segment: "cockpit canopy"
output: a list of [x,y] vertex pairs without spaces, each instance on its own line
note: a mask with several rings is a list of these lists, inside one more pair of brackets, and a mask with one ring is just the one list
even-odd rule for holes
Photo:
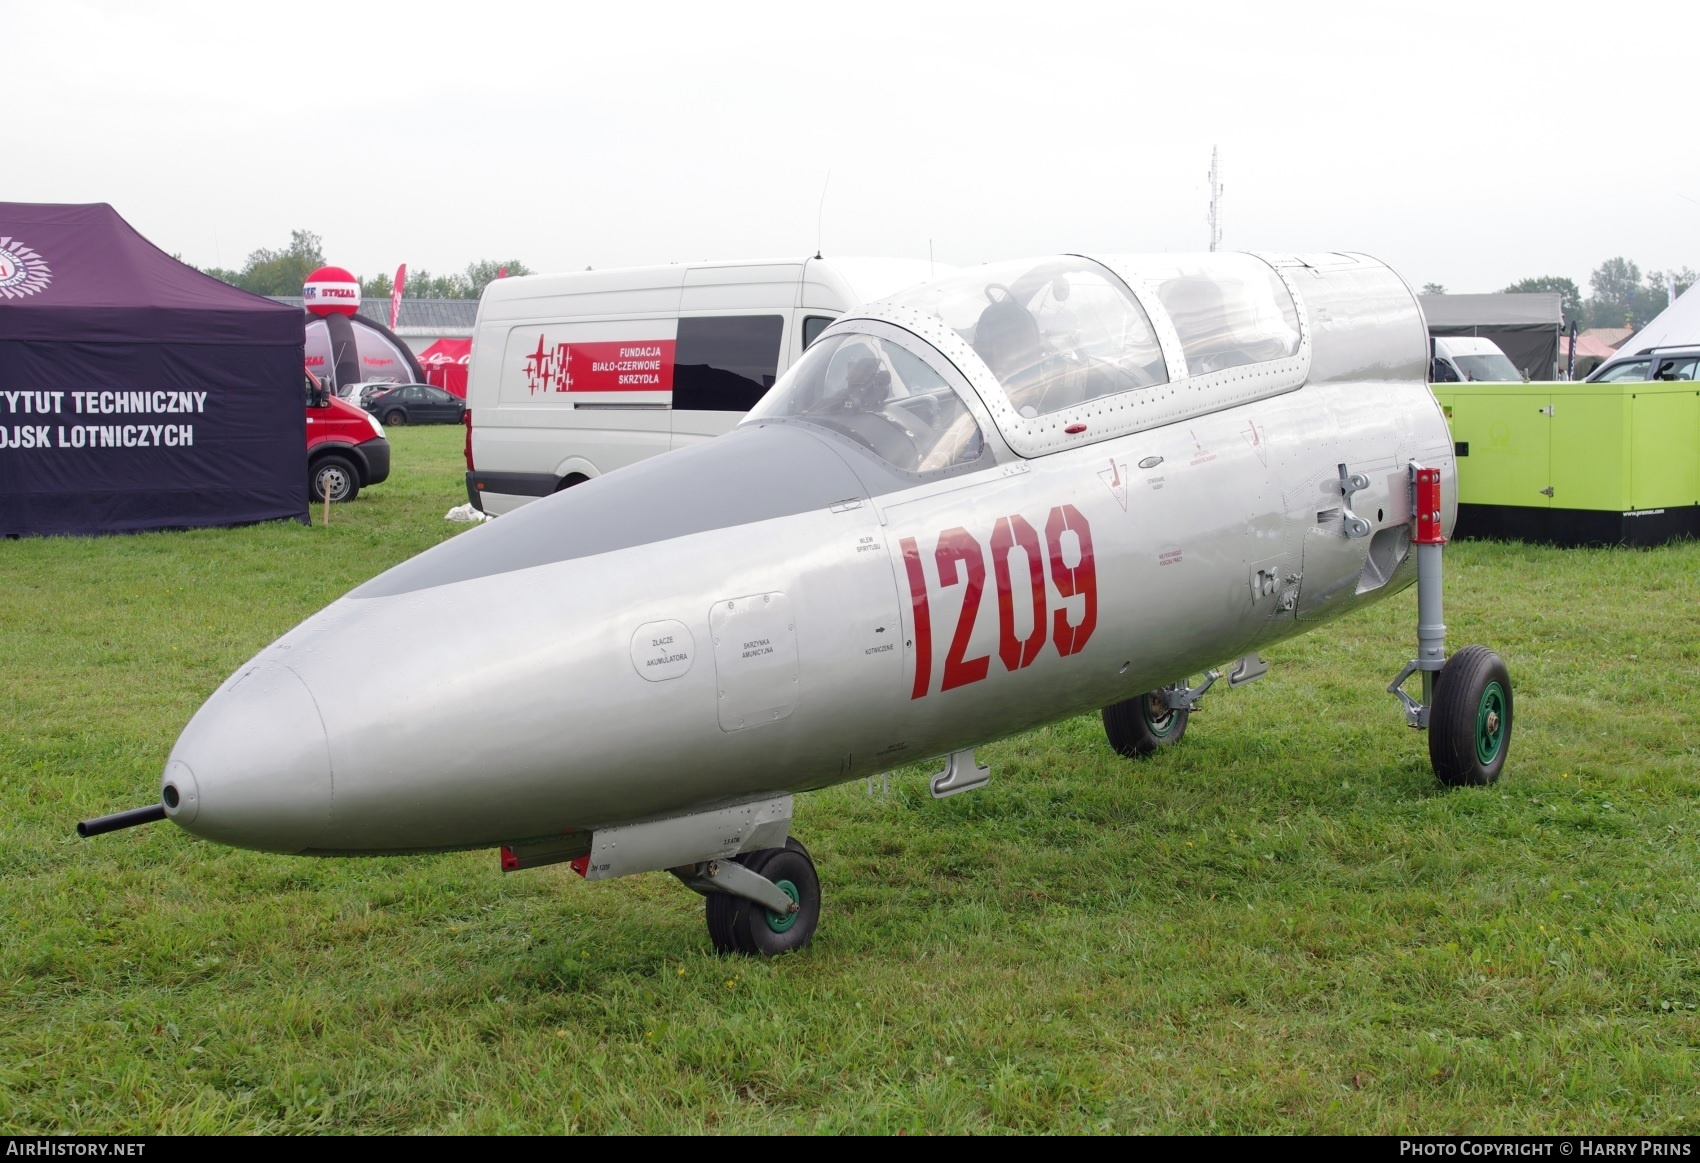
[[[983,439],[969,406],[976,394],[1011,449],[1026,457],[1163,423],[1302,386],[1310,363],[1305,328],[1292,285],[1273,263],[1245,253],[1108,256],[1100,260],[1070,255],[989,264],[912,288],[848,315],[809,351],[753,412],[750,419],[790,418],[832,428],[907,472],[928,473],[963,465],[980,456]],[[893,324],[905,337],[897,342],[866,322]],[[953,367],[967,383],[941,370]]]
[[1166,383],[1169,379],[1161,347],[1148,315],[1124,284],[1096,263],[1075,256],[991,264],[954,278],[922,285],[887,301],[938,316],[967,342],[995,376],[1019,415],[1030,419],[1105,396]]

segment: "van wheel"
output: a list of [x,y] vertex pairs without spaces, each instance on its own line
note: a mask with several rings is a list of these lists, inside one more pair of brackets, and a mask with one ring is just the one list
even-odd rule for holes
[[315,460],[309,474],[309,494],[312,502],[323,503],[327,498],[334,504],[353,500],[357,496],[360,486],[358,472],[352,461],[342,455],[333,453],[325,455]]
[[407,417],[405,412],[399,409],[391,409],[383,418],[383,422],[386,427],[406,426],[407,421]]

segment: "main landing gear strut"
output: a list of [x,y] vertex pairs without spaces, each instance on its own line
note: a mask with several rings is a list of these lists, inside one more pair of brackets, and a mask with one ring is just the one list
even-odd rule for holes
[[[1428,730],[1431,765],[1438,779],[1449,785],[1486,785],[1497,781],[1507,756],[1513,723],[1512,685],[1504,660],[1486,647],[1471,644],[1446,657],[1442,597],[1443,590],[1440,470],[1411,463],[1410,468],[1416,531],[1413,541],[1418,573],[1418,655],[1403,668],[1387,689],[1403,702],[1409,726]],[[1422,675],[1420,701],[1403,688],[1414,672]]]

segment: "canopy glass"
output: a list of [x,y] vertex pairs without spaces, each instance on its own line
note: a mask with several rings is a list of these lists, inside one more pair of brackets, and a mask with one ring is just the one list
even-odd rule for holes
[[899,344],[867,334],[839,333],[820,338],[750,413],[745,423],[783,418],[803,421],[847,436],[905,472],[928,473],[965,464],[981,456],[984,435],[963,401],[939,374],[922,359]]

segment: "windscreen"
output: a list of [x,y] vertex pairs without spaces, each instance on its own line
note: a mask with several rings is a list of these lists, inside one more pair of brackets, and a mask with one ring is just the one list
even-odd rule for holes
[[1147,315],[1124,285],[1097,264],[1075,256],[985,265],[956,277],[929,283],[892,297],[888,301],[939,316],[975,350],[1001,385],[1018,414],[1029,419],[1119,393],[1167,383],[1167,373],[1160,347]]
[[902,470],[923,474],[971,462],[980,456],[985,443],[980,428],[958,395],[931,366],[901,345],[879,338],[852,333],[824,337],[815,343],[746,418],[745,424],[765,419],[797,419],[848,437]]
[[1617,365],[1608,369],[1602,374],[1597,373],[1589,382],[1647,382],[1650,364],[1649,360],[1638,360]]
[[1139,271],[1150,279],[1181,340],[1189,376],[1199,376],[1245,365],[1291,357],[1298,351],[1300,336],[1299,318],[1290,291],[1269,265],[1248,254],[1220,253],[1186,258],[1169,264],[1141,258]]
[[1453,359],[1467,380],[1474,382],[1519,382],[1524,377],[1505,355],[1498,353],[1472,355],[1453,355]]

